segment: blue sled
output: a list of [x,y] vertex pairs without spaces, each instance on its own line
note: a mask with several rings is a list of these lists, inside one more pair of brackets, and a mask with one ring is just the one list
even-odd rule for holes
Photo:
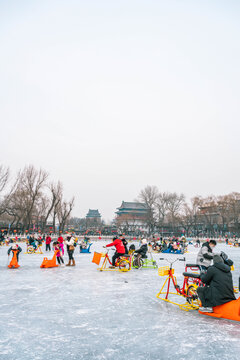
[[91,242],[86,249],[81,249],[81,246],[80,249],[80,253],[91,253],[90,249],[92,244]]
[[178,254],[183,254],[184,252],[180,250],[177,250],[175,251],[171,249],[168,249],[162,252],[163,253]]

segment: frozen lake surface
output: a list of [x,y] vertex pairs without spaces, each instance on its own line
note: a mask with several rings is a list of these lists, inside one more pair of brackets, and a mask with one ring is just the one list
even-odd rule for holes
[[[92,245],[92,254],[79,254],[79,246],[75,252],[76,258],[76,267],[65,267],[49,269],[39,269],[44,255],[24,255],[25,245],[20,256],[20,269],[7,269],[7,246],[0,247],[0,279],[1,283],[0,302],[0,360],[61,360],[65,359],[128,360],[207,359],[235,360],[240,358],[240,323],[202,316],[197,311],[185,312],[174,306],[157,299],[156,295],[165,279],[158,276],[157,270],[148,269],[134,270],[127,273],[113,272],[99,272],[96,265],[91,262],[94,250],[102,250],[103,241]],[[216,249],[225,251],[235,263],[234,282],[237,286],[240,263],[240,249],[218,244]],[[186,257],[188,262],[195,262],[197,249],[190,245]],[[176,266],[176,274],[181,280],[181,274],[184,270],[184,263],[178,262]],[[157,260],[161,255],[153,255]],[[177,255],[167,255],[169,259]],[[161,262],[160,266],[168,264]],[[65,263],[67,258],[65,253]]]

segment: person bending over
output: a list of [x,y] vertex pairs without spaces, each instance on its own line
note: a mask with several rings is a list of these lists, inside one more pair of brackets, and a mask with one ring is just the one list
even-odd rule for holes
[[114,237],[113,240],[113,242],[105,246],[108,247],[114,246],[116,249],[116,250],[112,258],[112,267],[116,267],[115,266],[116,259],[125,254],[125,248],[121,240],[116,237]]
[[213,312],[212,306],[216,306],[221,305],[230,301],[235,300],[233,284],[231,270],[230,266],[225,263],[222,257],[218,255],[213,255],[213,266],[209,267],[206,273],[200,274],[201,281],[207,286],[197,288],[197,292],[203,306],[199,308],[200,311],[205,312]]
[[12,253],[17,250],[17,261],[19,261],[19,254],[22,250],[22,249],[19,245],[15,244],[13,244],[8,250],[8,257],[10,254],[12,250]]

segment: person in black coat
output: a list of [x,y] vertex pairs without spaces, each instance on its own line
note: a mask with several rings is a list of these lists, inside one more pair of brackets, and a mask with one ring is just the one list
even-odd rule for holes
[[203,287],[198,287],[197,292],[202,304],[200,311],[207,312],[213,312],[212,307],[215,306],[221,305],[230,301],[235,300],[231,269],[229,265],[225,264],[223,258],[218,255],[213,255],[213,265],[208,268],[207,272],[201,275],[201,281],[207,286]]
[[125,254],[128,254],[129,253],[128,248],[127,244],[128,246],[128,243],[126,239],[125,239],[123,235],[120,235],[119,237],[123,244],[125,249]]
[[146,239],[142,239],[141,243],[142,243],[141,247],[137,250],[135,250],[135,254],[137,254],[137,257],[136,257],[139,268],[140,266],[140,259],[143,258],[147,258],[147,254],[148,248],[147,240]]

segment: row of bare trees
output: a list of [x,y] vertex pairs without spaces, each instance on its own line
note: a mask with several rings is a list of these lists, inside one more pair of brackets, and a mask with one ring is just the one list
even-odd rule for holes
[[64,199],[62,182],[58,181],[57,183],[49,181],[49,174],[43,169],[37,169],[31,164],[18,172],[16,177],[12,181],[9,169],[0,165],[0,222],[10,224],[10,229],[13,228],[21,229],[22,231],[40,228],[42,232],[46,232],[47,224],[51,220],[53,232],[56,232],[56,227],[58,223],[58,230],[63,231],[69,218],[74,205],[74,197],[69,202]]
[[240,232],[240,193],[235,192],[225,195],[203,197],[199,196],[195,196],[187,203],[184,194],[180,194],[168,192],[160,192],[156,186],[147,186],[139,193],[138,200],[147,204],[149,211],[146,220],[150,233],[160,229],[167,228],[172,233],[182,229],[186,234],[196,234],[203,233],[209,235],[213,235],[217,233],[222,233],[230,231],[239,234]]

